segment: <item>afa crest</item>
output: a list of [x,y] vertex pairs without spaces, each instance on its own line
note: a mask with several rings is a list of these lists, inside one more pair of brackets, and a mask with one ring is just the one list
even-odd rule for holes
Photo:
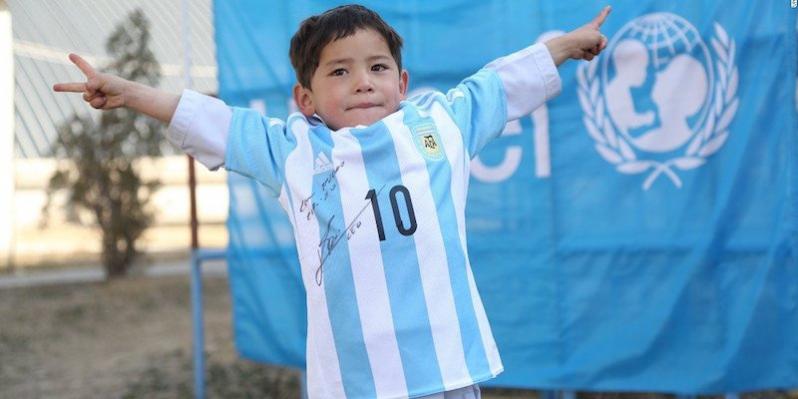
[[420,153],[426,158],[432,160],[439,160],[443,159],[443,150],[441,146],[441,140],[434,123],[424,123],[410,127],[414,137],[414,141]]

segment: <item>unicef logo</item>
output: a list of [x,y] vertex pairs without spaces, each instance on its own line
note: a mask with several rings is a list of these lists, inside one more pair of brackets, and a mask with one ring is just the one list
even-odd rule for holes
[[715,22],[711,50],[702,39],[697,29],[682,17],[668,13],[654,13],[637,18],[626,24],[612,37],[604,54],[593,62],[580,64],[577,73],[579,102],[584,112],[583,121],[601,157],[625,174],[647,174],[642,187],[647,191],[660,176],[667,176],[677,188],[683,186],[677,172],[697,168],[722,147],[729,135],[728,127],[737,110],[738,70],[734,63],[735,43],[721,26]]

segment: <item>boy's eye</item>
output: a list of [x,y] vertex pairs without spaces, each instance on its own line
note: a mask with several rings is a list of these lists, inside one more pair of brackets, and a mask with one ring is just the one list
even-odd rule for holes
[[334,70],[329,74],[332,76],[343,76],[346,72],[346,70],[342,68],[339,68]]
[[371,70],[376,72],[383,71],[389,69],[387,65],[383,64],[376,64],[372,66]]

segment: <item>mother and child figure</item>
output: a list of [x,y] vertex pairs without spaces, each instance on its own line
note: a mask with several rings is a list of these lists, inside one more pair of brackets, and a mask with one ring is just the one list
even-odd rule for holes
[[54,91],[79,93],[95,109],[128,108],[168,124],[167,139],[210,169],[223,168],[256,179],[278,198],[292,223],[307,300],[307,385],[310,398],[480,398],[479,383],[494,377],[504,369],[476,286],[467,254],[465,210],[470,161],[490,140],[499,136],[507,122],[529,114],[562,90],[557,67],[568,59],[592,60],[607,46],[607,38],[598,31],[611,9],[606,6],[594,20],[566,34],[494,60],[446,93],[432,92],[407,99],[409,74],[402,67],[402,38],[377,13],[359,5],[340,6],[304,20],[290,42],[290,58],[298,79],[292,93],[299,110],[284,120],[263,116],[255,110],[231,107],[217,99],[187,90],[177,95],[98,71],[76,54],[68,58],[85,74],[85,82],[54,84]]

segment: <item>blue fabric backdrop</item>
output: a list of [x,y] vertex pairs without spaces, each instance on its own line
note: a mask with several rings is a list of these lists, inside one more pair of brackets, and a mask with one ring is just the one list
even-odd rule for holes
[[[712,393],[798,386],[798,182],[796,154],[796,12],[785,2],[617,0],[603,30],[610,39],[609,49],[594,63],[570,62],[560,68],[564,91],[544,108],[507,126],[504,135],[486,148],[474,163],[468,207],[468,239],[473,268],[507,370],[490,384],[519,387]],[[591,20],[602,6],[590,1],[411,1],[395,2],[366,1],[405,38],[404,63],[411,76],[411,90],[447,89],[495,58]],[[261,362],[304,366],[305,306],[290,224],[277,204],[256,182],[230,175],[229,255],[236,344],[242,355]],[[232,105],[257,107],[272,116],[285,117],[290,109],[290,90],[295,80],[287,55],[290,38],[302,19],[338,4],[334,1],[282,2],[216,1],[214,7],[221,98]]]

